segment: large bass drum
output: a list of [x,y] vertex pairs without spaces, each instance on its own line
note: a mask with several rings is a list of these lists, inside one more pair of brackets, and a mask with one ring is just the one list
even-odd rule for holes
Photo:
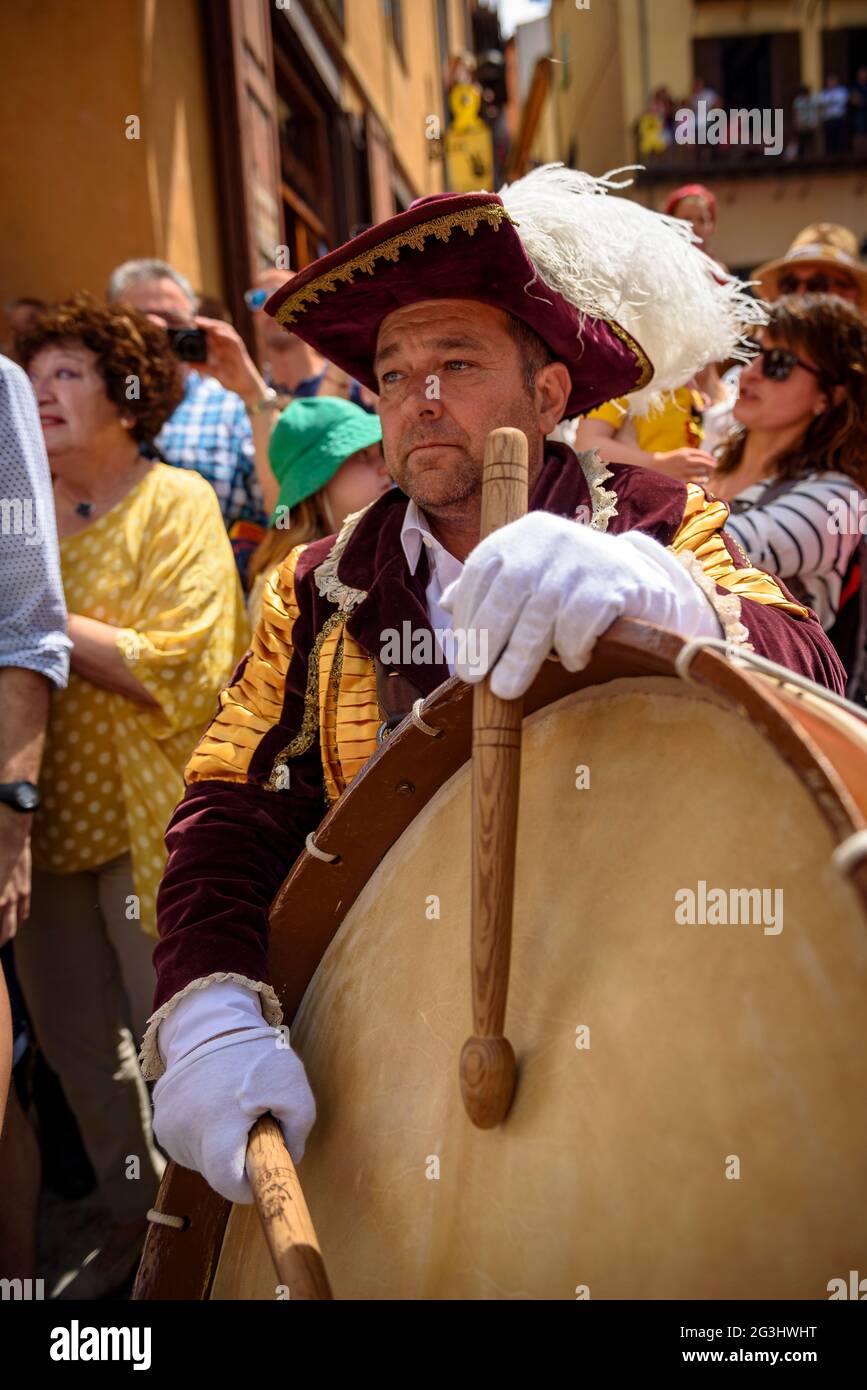
[[[549,661],[526,700],[507,1033],[519,1060],[517,1089],[507,1120],[493,1131],[474,1128],[462,1107],[457,1061],[470,1027],[470,691],[451,681],[390,739],[336,805],[288,877],[272,913],[272,975],[317,1100],[318,1114],[299,1172],[335,1297],[353,1299],[827,1299],[829,1281],[867,1266],[867,920],[867,877],[862,842],[867,806],[867,728],[849,712],[703,650],[677,668],[682,642],[644,624],[623,621],[598,645],[591,667],[575,676]],[[186,1229],[154,1228],[139,1277],[138,1296],[273,1299],[281,1295],[254,1207],[227,1208],[198,1178],[172,1167],[161,1192],[159,1209],[185,1217]]]

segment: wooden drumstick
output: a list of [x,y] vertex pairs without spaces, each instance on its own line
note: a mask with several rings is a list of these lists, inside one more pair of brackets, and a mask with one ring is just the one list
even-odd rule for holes
[[246,1156],[246,1171],[279,1281],[288,1288],[291,1300],[329,1300],[333,1298],[316,1235],[295,1168],[276,1120],[270,1115],[265,1115],[256,1121],[249,1135]]
[[[516,1060],[510,1042],[503,1036],[509,979],[523,700],[502,700],[491,693],[488,678],[474,688],[472,762],[472,992],[475,1035],[469,1038],[461,1051],[460,1074],[463,1103],[472,1122],[479,1128],[493,1128],[505,1118],[512,1100],[516,1076]],[[488,435],[484,463],[481,526],[481,538],[526,513],[528,504],[528,446],[526,436],[517,429],[501,428]]]

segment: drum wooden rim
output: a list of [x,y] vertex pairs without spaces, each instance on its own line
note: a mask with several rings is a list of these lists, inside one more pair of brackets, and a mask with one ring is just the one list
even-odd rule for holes
[[[321,823],[314,837],[319,850],[339,858],[330,863],[304,850],[292,866],[271,908],[270,975],[288,1021],[293,1018],[306,990],[339,925],[381,860],[436,792],[471,757],[472,689],[454,677],[445,683],[424,703],[423,722],[441,731],[435,739],[407,719],[378,750]],[[708,648],[696,653],[688,677],[723,704],[744,714],[807,788],[837,845],[867,826],[867,758],[852,758],[853,745],[830,716],[800,700],[794,688],[774,683]],[[186,1219],[185,1230],[151,1224],[133,1296],[137,1299],[199,1300],[209,1296],[231,1207],[196,1174],[169,1163],[160,1188],[156,1210]],[[583,672],[569,673],[558,662],[548,660],[525,698],[525,717],[575,692],[633,676],[677,676],[675,663],[685,643],[678,637],[643,621],[621,618],[596,645],[591,663]],[[867,920],[867,864],[865,860],[849,875]]]

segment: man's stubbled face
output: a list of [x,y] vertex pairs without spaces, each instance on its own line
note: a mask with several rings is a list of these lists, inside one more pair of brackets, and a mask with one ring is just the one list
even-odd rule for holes
[[375,368],[379,383],[383,445],[388,469],[399,486],[430,516],[452,517],[479,509],[485,443],[490,430],[505,426],[521,428],[528,437],[531,481],[542,464],[543,438],[539,407],[528,392],[520,348],[509,332],[506,312],[475,301],[426,301],[397,310],[384,320],[378,336]]

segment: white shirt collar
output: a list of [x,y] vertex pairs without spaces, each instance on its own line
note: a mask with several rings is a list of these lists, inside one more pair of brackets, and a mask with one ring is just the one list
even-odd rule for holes
[[[400,539],[410,573],[415,574],[419,561],[423,544],[432,551],[431,559],[433,568],[440,556],[450,555],[432,533],[425,517],[412,499],[409,500],[400,534]],[[449,557],[455,564],[454,557]]]
[[[451,631],[452,617],[441,608],[439,600],[449,584],[460,576],[464,566],[433,535],[423,514],[411,499],[407,507],[401,530],[401,543],[410,573],[415,575],[423,545],[429,552],[429,578],[425,593],[427,612],[432,627],[441,642],[441,634]],[[450,673],[454,675],[454,662],[445,655]]]

